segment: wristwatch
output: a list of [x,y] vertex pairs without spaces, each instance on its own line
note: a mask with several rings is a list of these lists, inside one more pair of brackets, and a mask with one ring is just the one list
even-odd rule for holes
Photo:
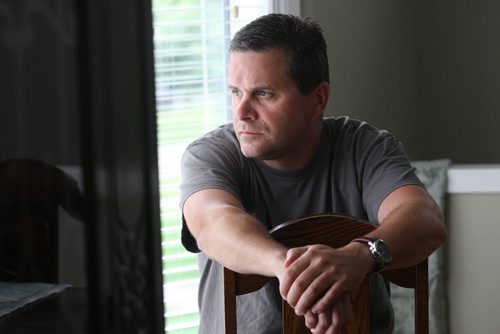
[[381,239],[372,238],[368,237],[360,237],[351,241],[354,242],[358,242],[368,244],[371,254],[375,260],[376,266],[373,272],[378,272],[381,270],[392,261],[392,253],[390,249],[386,243]]

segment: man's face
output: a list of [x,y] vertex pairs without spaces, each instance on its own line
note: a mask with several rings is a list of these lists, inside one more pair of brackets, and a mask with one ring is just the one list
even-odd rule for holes
[[295,83],[288,75],[286,71],[286,59],[283,51],[275,49],[258,52],[232,52],[229,64],[229,86],[232,96],[232,107],[234,128],[243,153],[247,157],[261,159],[275,168],[286,169],[302,166],[301,159],[309,159],[311,147],[306,143],[314,136],[311,132],[318,131],[317,122],[318,114],[315,102],[314,93],[304,95],[299,92]]

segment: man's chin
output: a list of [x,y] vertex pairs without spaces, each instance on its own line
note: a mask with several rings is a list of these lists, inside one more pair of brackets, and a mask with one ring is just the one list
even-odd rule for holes
[[241,151],[245,157],[251,159],[255,159],[263,161],[270,161],[275,159],[276,158],[272,155],[268,154],[264,154],[264,153],[260,151],[250,150],[246,150],[242,149]]
[[250,147],[247,145],[240,145],[240,148],[243,155],[247,158],[261,159],[261,152],[254,147]]
[[255,152],[243,149],[241,149],[242,154],[247,158],[258,158],[258,156]]

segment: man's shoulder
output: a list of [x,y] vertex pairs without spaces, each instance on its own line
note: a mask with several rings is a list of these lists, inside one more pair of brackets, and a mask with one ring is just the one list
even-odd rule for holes
[[350,138],[355,137],[359,139],[369,137],[377,137],[381,135],[384,136],[389,134],[386,130],[382,130],[367,122],[346,116],[339,116],[337,117],[331,117],[323,119],[323,123],[333,134],[336,139],[339,139],[343,137],[348,137]]
[[372,130],[381,131],[374,126],[367,122],[347,116],[338,116],[336,117],[326,117],[323,119],[323,123],[330,128],[335,129],[339,131],[346,131],[351,132],[361,130]]
[[200,137],[196,139],[189,144],[188,149],[191,149],[195,147],[212,147],[216,146],[229,148],[231,147],[238,148],[238,141],[231,123],[229,123],[220,126],[206,133]]
[[204,134],[200,139],[201,140],[205,139],[208,140],[229,140],[236,139],[236,137],[234,129],[232,123],[226,123],[226,124],[219,126],[216,128]]
[[236,170],[242,166],[246,165],[246,160],[241,151],[238,140],[234,132],[232,125],[226,124],[215,129],[207,133],[190,143],[185,149],[183,153],[182,163],[182,168],[187,168],[187,166],[194,166],[197,168],[201,166],[207,167],[212,166],[222,167],[225,169],[232,168]]

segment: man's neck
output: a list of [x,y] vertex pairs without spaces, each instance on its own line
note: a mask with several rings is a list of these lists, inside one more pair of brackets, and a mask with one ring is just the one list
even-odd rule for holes
[[315,132],[310,141],[303,143],[308,147],[304,147],[301,151],[296,154],[292,155],[279,159],[262,160],[265,164],[272,168],[277,170],[288,171],[294,171],[299,170],[307,166],[316,155],[320,146],[321,140],[322,126],[321,122],[319,131]]

